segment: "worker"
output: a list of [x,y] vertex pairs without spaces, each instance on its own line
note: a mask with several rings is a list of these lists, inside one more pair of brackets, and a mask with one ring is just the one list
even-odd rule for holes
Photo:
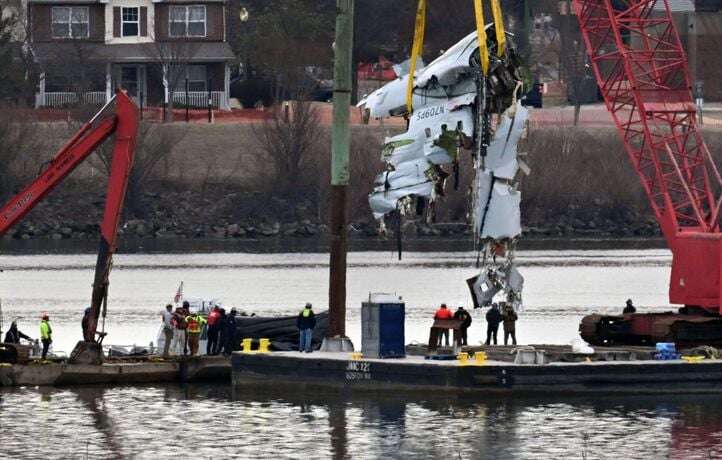
[[18,330],[17,324],[17,320],[13,320],[9,329],[6,334],[4,339],[4,343],[11,344],[19,344],[21,338],[31,341],[33,340],[32,338]]
[[89,336],[89,325],[91,313],[91,306],[85,309],[83,317],[81,323],[81,325],[84,341],[88,342],[92,342],[94,338],[91,336]]
[[[440,307],[436,312],[434,316],[434,320],[446,320],[453,319],[453,315],[451,311],[447,307],[446,303],[442,303]],[[443,337],[445,342],[445,346],[449,347],[449,330],[444,328],[438,337],[438,346],[441,346],[442,338]]]
[[164,343],[163,358],[168,358],[172,341],[174,336],[174,324],[173,320],[174,316],[172,311],[173,307],[171,304],[167,304],[164,311],[161,311],[161,317],[163,325]]
[[472,322],[472,318],[470,314],[463,306],[459,306],[453,317],[455,319],[463,321],[460,328],[460,345],[468,345],[468,329]]
[[636,313],[636,309],[633,304],[632,299],[627,299],[626,301],[626,305],[623,311],[623,314],[632,314]]
[[517,314],[512,306],[508,304],[504,304],[502,312],[503,325],[504,339],[504,345],[508,345],[508,339],[511,337],[513,345],[517,345],[517,342],[515,334],[515,324],[518,318]]
[[40,325],[40,335],[43,346],[42,351],[42,359],[45,360],[46,359],[49,347],[52,342],[52,329],[49,322],[49,317],[46,313],[42,317]]
[[234,351],[236,343],[237,327],[236,318],[237,314],[237,310],[233,307],[226,319],[225,336],[225,341],[223,345],[225,355],[228,356]]
[[175,334],[178,349],[183,351],[183,356],[187,355],[188,351],[187,323],[185,319],[190,313],[189,309],[190,307],[188,302],[184,301],[182,306],[177,308],[174,314],[173,322],[176,329]]
[[499,325],[502,321],[502,316],[499,310],[499,306],[494,302],[486,315],[487,327],[487,333],[486,346],[490,345],[493,340],[493,345],[497,345],[497,338]]
[[208,355],[213,355],[217,354],[218,350],[218,346],[220,315],[220,308],[216,305],[211,311],[208,316],[208,336],[207,347],[206,351]]
[[200,336],[202,331],[203,324],[207,322],[205,318],[198,312],[189,314],[185,319],[187,324],[187,340],[190,350],[190,355],[194,357],[198,352]]
[[313,312],[311,303],[306,303],[305,307],[299,314],[297,320],[297,327],[299,330],[299,352],[312,353],[312,345],[313,331],[316,325],[316,320],[314,312]]
[[224,308],[220,308],[219,311],[220,314],[218,324],[219,333],[217,349],[217,353],[221,353],[224,352],[226,341],[227,332],[226,331],[227,327],[228,317]]

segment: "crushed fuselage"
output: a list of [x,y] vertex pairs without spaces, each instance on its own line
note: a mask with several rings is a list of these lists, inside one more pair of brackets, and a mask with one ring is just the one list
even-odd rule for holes
[[371,210],[383,227],[384,217],[393,212],[410,218],[426,205],[426,218],[432,221],[436,203],[443,194],[447,178],[459,167],[461,151],[471,151],[475,175],[470,196],[470,219],[479,256],[480,274],[468,280],[475,306],[487,306],[498,300],[520,309],[523,278],[514,265],[514,251],[521,232],[520,207],[521,196],[517,186],[517,176],[520,169],[529,170],[519,157],[518,146],[526,131],[528,112],[517,99],[521,89],[519,64],[513,49],[508,47],[503,57],[495,56],[496,40],[490,36],[487,42],[492,59],[488,75],[483,75],[479,61],[478,35],[474,31],[426,67],[415,72],[413,90],[413,112],[408,112],[406,94],[410,74],[404,75],[367,96],[358,104],[373,118],[404,116],[409,124],[406,132],[386,139],[381,153],[387,169],[377,176],[369,200]]

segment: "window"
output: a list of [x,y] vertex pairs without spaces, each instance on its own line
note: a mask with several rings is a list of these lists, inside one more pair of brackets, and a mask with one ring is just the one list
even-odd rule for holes
[[207,91],[206,82],[207,78],[206,75],[206,65],[189,65],[187,69],[189,91]]
[[171,6],[169,18],[169,33],[171,37],[206,37],[206,6]]
[[89,34],[89,11],[87,7],[72,6],[74,7],[52,7],[52,23],[51,25],[53,38],[88,38]]
[[122,26],[121,30],[124,37],[133,36],[139,36],[139,8],[135,7],[128,8],[124,7],[121,10],[121,16]]
[[177,74],[179,78],[177,80],[175,92],[184,92],[187,78],[188,84],[188,90],[191,92],[203,92],[207,91],[207,69],[205,65],[187,65],[184,69],[180,69]]
[[123,66],[121,69],[121,87],[127,91],[130,96],[134,97],[138,97],[139,77],[139,70],[138,66]]

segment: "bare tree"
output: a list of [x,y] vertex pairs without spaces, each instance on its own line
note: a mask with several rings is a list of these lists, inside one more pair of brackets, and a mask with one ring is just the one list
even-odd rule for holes
[[567,90],[568,98],[574,107],[574,126],[578,126],[580,115],[581,105],[585,98],[584,93],[590,90],[590,84],[592,89],[596,87],[594,78],[591,73],[587,60],[586,51],[585,47],[581,39],[577,39],[568,44],[567,50],[564,54],[565,81],[567,85]]
[[13,194],[21,183],[26,177],[24,154],[33,150],[39,149],[41,142],[41,136],[37,136],[37,125],[28,112],[9,104],[0,105],[0,202],[3,202]]
[[[186,136],[186,128],[179,126],[170,127],[144,122],[139,128],[133,165],[128,184],[126,203],[126,208],[134,217],[143,218],[145,213],[142,196],[146,189],[148,182],[154,178],[158,167],[173,155],[173,148]],[[93,166],[107,175],[109,174],[112,160],[112,145],[107,143],[95,151],[97,160]]]
[[272,162],[274,183],[278,185],[277,190],[283,194],[292,194],[301,183],[303,168],[310,160],[310,155],[313,151],[319,138],[320,132],[318,110],[303,97],[297,100],[287,102],[280,106],[274,106],[273,116],[258,128],[254,128],[254,132],[259,141],[262,150]]
[[24,3],[19,0],[0,0],[0,83],[0,99],[17,103],[27,104],[33,100],[37,75],[35,63],[27,43],[28,35],[27,31],[26,16],[23,12]]
[[146,52],[154,61],[156,65],[153,70],[160,74],[163,81],[163,85],[165,89],[164,101],[167,102],[167,109],[165,113],[165,121],[173,121],[173,112],[174,102],[173,93],[185,80],[189,63],[197,54],[199,49],[200,43],[182,40],[176,41],[159,41],[154,39],[153,42],[146,45]]

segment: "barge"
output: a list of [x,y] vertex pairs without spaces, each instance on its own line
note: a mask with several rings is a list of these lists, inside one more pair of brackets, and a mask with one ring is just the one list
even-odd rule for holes
[[64,386],[101,384],[110,385],[156,383],[177,383],[211,381],[226,384],[230,381],[230,358],[223,356],[204,356],[184,359],[170,360],[118,360],[97,365],[73,364],[62,362],[15,364],[0,364],[0,387],[27,386]]
[[603,361],[557,362],[545,364],[521,364],[490,360],[480,364],[470,361],[426,359],[422,356],[409,356],[399,359],[353,359],[349,353],[318,353],[280,352],[265,354],[235,352],[232,356],[232,380],[234,387],[265,385],[284,386],[299,389],[314,387],[334,388],[343,391],[366,391],[389,390],[409,392],[439,391],[453,393],[535,393],[576,394],[593,393],[616,394],[637,394],[722,393],[722,360],[708,360],[692,363],[681,360],[667,361],[642,360],[634,361]]

